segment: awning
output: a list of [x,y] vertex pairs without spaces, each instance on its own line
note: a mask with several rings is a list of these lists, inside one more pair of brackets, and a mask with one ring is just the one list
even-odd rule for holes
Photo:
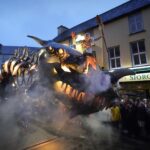
[[132,70],[136,73],[135,75],[131,75],[125,76],[118,81],[121,82],[128,82],[143,81],[150,81],[150,66],[141,66],[143,67],[129,68]]
[[130,68],[132,70],[136,73],[141,73],[150,72],[150,66],[144,66],[142,67]]

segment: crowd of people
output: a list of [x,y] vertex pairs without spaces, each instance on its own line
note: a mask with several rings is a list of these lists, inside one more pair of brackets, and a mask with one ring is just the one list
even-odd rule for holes
[[144,99],[139,98],[139,97],[132,99],[128,98],[130,97],[125,97],[119,101],[115,101],[113,104],[113,105],[110,110],[111,110],[111,119],[112,125],[120,130],[122,134],[124,134],[130,136],[130,137],[146,139],[150,137],[150,100],[144,98]]

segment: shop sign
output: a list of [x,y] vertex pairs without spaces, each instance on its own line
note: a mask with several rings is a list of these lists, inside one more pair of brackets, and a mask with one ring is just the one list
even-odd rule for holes
[[139,81],[150,81],[150,73],[142,73],[140,74],[132,75],[126,76],[120,79],[119,82],[126,82]]

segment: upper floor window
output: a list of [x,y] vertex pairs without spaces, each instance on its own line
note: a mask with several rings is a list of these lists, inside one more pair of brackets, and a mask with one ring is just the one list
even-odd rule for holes
[[116,68],[121,67],[120,58],[120,50],[119,46],[115,46],[117,47],[113,47],[108,49],[109,51],[109,58],[110,68]]
[[130,43],[132,56],[133,64],[134,65],[138,65],[147,64],[146,53],[145,44],[144,40],[139,40],[141,41],[138,41]]
[[129,19],[129,31],[130,33],[134,33],[142,31],[144,29],[142,15],[141,13],[136,13],[136,14],[129,16],[128,21]]

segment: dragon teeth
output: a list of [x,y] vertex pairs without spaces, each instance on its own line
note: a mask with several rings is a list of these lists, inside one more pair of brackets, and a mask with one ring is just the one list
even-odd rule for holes
[[68,85],[67,85],[65,94],[66,93],[69,97],[69,95],[71,91],[71,87],[72,86]]
[[86,99],[85,98],[85,94],[86,93],[82,92],[82,100]]
[[57,92],[61,92],[63,83],[61,82],[63,81],[57,81],[54,85],[54,87]]
[[79,93],[77,89],[75,92],[75,93],[74,97],[77,98],[78,97],[78,93]]
[[76,90],[74,88],[71,94],[71,97],[74,98],[75,96],[75,94]]
[[62,90],[65,94],[66,92],[67,84],[65,83],[64,82],[62,86]]
[[73,91],[73,89],[70,85],[70,91],[68,95],[69,95],[70,98]]
[[87,99],[87,94],[88,96],[90,95],[83,92],[79,92],[77,89],[73,89],[70,85],[66,85],[68,84],[61,82],[63,81],[58,81],[54,84],[56,85],[54,86],[56,91],[62,93],[63,93],[72,99],[73,97],[73,99],[77,99],[77,101],[82,101],[86,99]]
[[78,95],[77,99],[78,101],[82,101],[82,93],[84,92],[80,92]]

